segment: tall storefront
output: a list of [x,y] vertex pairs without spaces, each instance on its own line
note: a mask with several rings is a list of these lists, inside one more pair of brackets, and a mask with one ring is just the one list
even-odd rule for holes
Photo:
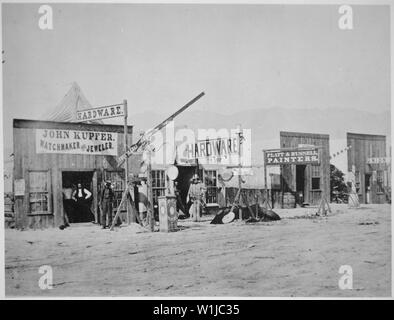
[[386,136],[354,133],[347,133],[347,145],[351,147],[347,150],[348,164],[348,171],[352,178],[354,184],[355,190],[358,195],[360,203],[368,204],[371,203],[379,204],[388,202],[391,198],[390,193],[391,179],[390,172],[390,159],[387,155],[386,148]]
[[[124,152],[123,126],[115,125],[93,124],[66,122],[42,121],[14,119],[13,127],[14,163],[14,172],[15,220],[17,229],[30,228],[36,228],[57,227],[63,224],[63,216],[64,212],[62,191],[64,187],[80,183],[92,193],[91,209],[97,222],[98,218],[98,206],[101,188],[105,180],[111,180],[115,189],[115,201],[120,202],[124,186],[124,169],[118,166],[116,158]],[[132,144],[132,127],[129,125],[127,134],[128,144]],[[132,167],[132,160],[129,158],[129,166]]]

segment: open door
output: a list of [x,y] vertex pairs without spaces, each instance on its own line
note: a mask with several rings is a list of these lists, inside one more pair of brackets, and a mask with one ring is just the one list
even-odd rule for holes
[[305,201],[305,177],[306,165],[296,165],[296,203],[300,205],[302,205]]
[[371,203],[371,179],[372,175],[370,174],[365,174],[365,204],[367,204]]

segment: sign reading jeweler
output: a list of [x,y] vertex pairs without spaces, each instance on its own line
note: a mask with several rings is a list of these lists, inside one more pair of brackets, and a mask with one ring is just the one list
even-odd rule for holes
[[107,155],[118,156],[118,134],[111,132],[87,131],[75,130],[53,129],[36,129],[36,153],[52,153],[73,154],[96,155]]
[[319,149],[317,148],[311,148],[309,149],[289,149],[267,150],[264,151],[265,158],[264,160],[266,165],[284,165],[295,164],[293,165],[302,164],[319,164],[320,160]]

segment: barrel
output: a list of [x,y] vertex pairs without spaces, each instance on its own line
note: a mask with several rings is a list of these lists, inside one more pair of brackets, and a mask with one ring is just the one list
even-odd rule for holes
[[295,197],[292,193],[288,192],[284,192],[283,195],[283,208],[286,209],[295,208],[296,204],[295,199]]

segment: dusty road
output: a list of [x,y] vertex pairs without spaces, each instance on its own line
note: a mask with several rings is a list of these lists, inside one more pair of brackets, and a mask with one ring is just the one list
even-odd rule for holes
[[[224,225],[211,225],[209,217],[199,224],[181,220],[181,231],[167,234],[158,232],[152,233],[135,233],[140,229],[135,226],[121,228],[116,231],[102,230],[94,225],[76,225],[63,231],[57,229],[30,231],[5,230],[6,296],[217,296],[223,297],[232,296],[316,296],[323,297],[340,296],[391,296],[391,207],[387,205],[365,205],[360,209],[349,209],[344,205],[333,205],[333,214],[326,218],[309,218],[305,215],[312,214],[317,209],[276,210],[283,220],[275,222],[251,224],[235,223]],[[42,290],[37,286],[40,275],[37,270],[43,265],[51,265],[53,272],[53,290]],[[340,276],[338,272],[340,265],[350,265],[353,270],[353,290],[340,290],[338,286]]]

